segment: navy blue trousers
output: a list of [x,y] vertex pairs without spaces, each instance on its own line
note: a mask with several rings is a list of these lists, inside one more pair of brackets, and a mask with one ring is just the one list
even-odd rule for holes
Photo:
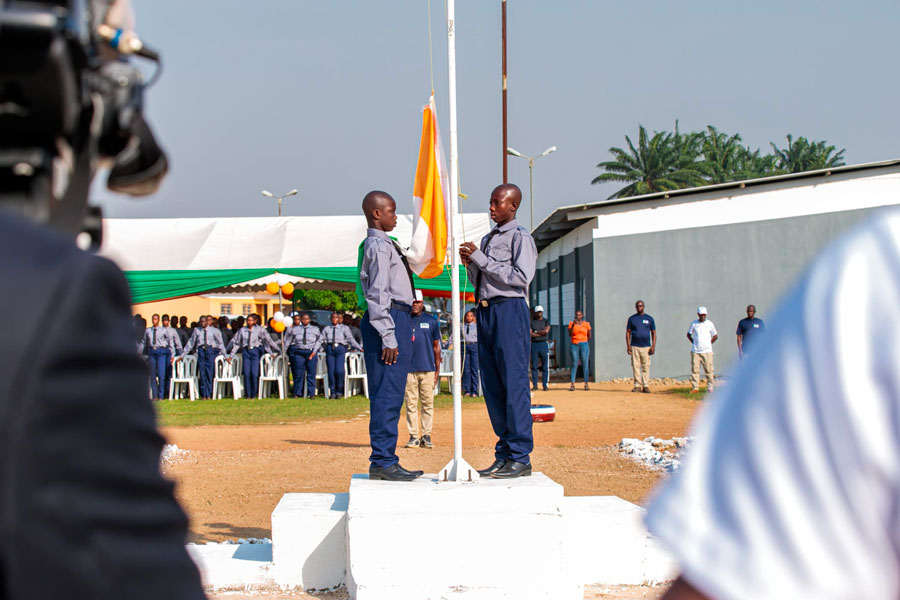
[[316,392],[316,374],[318,359],[318,353],[315,357],[309,358],[313,351],[296,348],[292,346],[287,351],[291,368],[293,384],[292,393],[296,396],[303,397],[304,379],[306,384],[306,395],[311,398],[315,396]]
[[219,350],[211,347],[204,348],[200,347],[197,352],[198,360],[198,370],[200,394],[201,398],[211,398],[213,395],[213,386],[215,363],[216,358],[219,354]]
[[171,358],[171,351],[168,349],[150,349],[148,352],[148,361],[150,368],[151,393],[153,398],[162,399],[168,394],[168,386],[166,374]]
[[346,346],[339,344],[335,347],[330,344],[326,346],[326,363],[332,396],[343,396],[344,392],[345,364],[345,357],[347,350]]
[[477,322],[480,364],[485,401],[492,427],[498,438],[495,448],[495,458],[500,461],[509,459],[530,465],[530,454],[534,446],[532,428],[531,406],[528,373],[530,353],[530,314],[525,300],[518,298],[485,307],[479,305],[477,309]]
[[258,394],[258,387],[260,372],[260,359],[264,350],[260,347],[252,349],[246,348],[242,349],[242,366],[245,392],[245,396],[249,398],[256,398]]
[[370,421],[369,428],[371,449],[370,461],[374,466],[385,467],[390,466],[399,462],[396,452],[398,432],[398,423],[403,405],[407,378],[412,356],[412,330],[410,313],[391,308],[390,314],[394,321],[399,353],[395,364],[387,365],[381,360],[382,344],[381,337],[370,323],[368,311],[364,314],[360,327],[362,333],[370,404]]
[[549,346],[547,341],[531,342],[531,360],[532,384],[534,388],[538,388],[538,366],[541,365],[542,381],[543,389],[548,389],[549,375]]
[[479,390],[479,356],[477,343],[468,343],[464,346],[465,350],[461,385],[464,394],[478,394]]

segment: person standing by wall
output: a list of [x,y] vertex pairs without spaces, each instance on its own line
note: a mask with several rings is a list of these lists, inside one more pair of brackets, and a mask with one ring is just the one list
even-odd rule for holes
[[284,339],[291,369],[293,383],[292,396],[297,397],[304,397],[304,380],[306,385],[306,396],[313,399],[317,393],[316,378],[318,359],[318,355],[322,345],[322,337],[321,330],[316,326],[311,324],[311,318],[308,312],[301,315],[293,315],[293,325],[285,330]]
[[740,360],[744,359],[747,352],[747,347],[752,348],[759,340],[757,339],[765,333],[765,324],[762,319],[756,318],[756,306],[751,304],[747,306],[746,311],[747,317],[739,321],[736,332],[738,350]]
[[462,326],[461,338],[464,344],[462,383],[463,394],[468,397],[477,397],[479,389],[479,367],[478,340],[476,316],[474,311],[470,310],[465,313],[464,322]]
[[591,335],[591,326],[589,322],[585,321],[581,310],[576,310],[574,320],[569,322],[568,326],[568,330],[570,337],[570,353],[572,360],[571,370],[570,391],[574,391],[577,368],[580,360],[583,371],[584,389],[589,391],[589,363],[590,351],[589,342]]
[[542,378],[541,379],[543,391],[548,391],[549,377],[549,347],[548,336],[550,331],[550,327],[546,319],[543,318],[543,307],[539,305],[534,309],[531,321],[531,358],[532,390],[538,390],[538,366],[540,362]]
[[[437,319],[425,312],[421,291],[416,290],[411,312],[413,333],[412,357],[408,375],[405,395],[407,424],[410,437],[406,448],[418,447],[433,448],[431,437],[433,423],[434,401],[434,389],[439,379],[439,367],[441,362],[440,327]],[[419,414],[419,404],[421,404],[421,428]]]
[[649,378],[650,357],[654,354],[657,340],[656,326],[653,317],[644,313],[645,305],[642,300],[638,300],[635,304],[636,313],[628,319],[626,327],[626,351],[631,357],[633,372],[633,387],[632,392],[650,393]]
[[687,339],[692,343],[691,360],[691,394],[699,393],[700,370],[701,364],[707,377],[707,392],[713,392],[715,383],[713,353],[712,346],[717,340],[717,331],[712,321],[707,319],[707,307],[701,306],[697,309],[698,319],[693,321],[687,333]]

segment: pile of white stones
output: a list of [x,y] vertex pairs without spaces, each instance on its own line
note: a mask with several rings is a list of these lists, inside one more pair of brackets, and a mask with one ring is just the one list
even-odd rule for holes
[[655,469],[670,472],[676,471],[680,466],[683,454],[694,440],[694,436],[684,437],[677,437],[670,439],[662,439],[651,436],[641,440],[633,438],[625,438],[617,445],[617,449],[627,457]]

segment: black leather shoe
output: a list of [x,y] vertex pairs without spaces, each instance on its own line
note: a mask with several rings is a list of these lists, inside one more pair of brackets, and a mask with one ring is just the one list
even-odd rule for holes
[[490,477],[494,473],[498,471],[503,468],[508,461],[504,459],[496,459],[487,469],[478,470],[479,475],[483,477]]
[[508,479],[532,475],[532,468],[530,464],[526,464],[510,460],[500,469],[494,472],[490,475],[492,478],[503,479]]
[[400,466],[398,462],[387,467],[381,467],[370,465],[369,472],[369,480],[400,481],[413,481],[419,476],[414,472],[408,471]]
[[399,465],[399,462],[398,465],[400,469],[417,477],[424,475],[424,471],[420,470],[408,470]]

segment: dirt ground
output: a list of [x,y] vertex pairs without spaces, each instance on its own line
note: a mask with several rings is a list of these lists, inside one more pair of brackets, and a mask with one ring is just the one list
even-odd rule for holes
[[[368,417],[364,413],[350,420],[255,426],[170,428],[163,431],[169,442],[190,452],[164,470],[177,483],[176,494],[191,518],[189,541],[199,543],[251,537],[271,537],[270,514],[284,492],[347,492],[351,475],[368,470]],[[661,475],[620,456],[612,447],[624,437],[641,438],[652,435],[664,438],[683,435],[699,403],[657,387],[652,394],[632,394],[628,384],[592,384],[592,391],[569,392],[565,384],[552,384],[550,392],[537,392],[533,402],[556,405],[556,421],[534,425],[536,447],[532,457],[533,466],[564,486],[566,495],[616,495],[633,502],[642,503]],[[436,410],[433,436],[434,450],[398,448],[402,465],[435,473],[452,458],[452,411]],[[491,464],[494,439],[484,404],[463,405],[464,457],[477,468]],[[405,420],[400,420],[400,444],[408,438]]]

